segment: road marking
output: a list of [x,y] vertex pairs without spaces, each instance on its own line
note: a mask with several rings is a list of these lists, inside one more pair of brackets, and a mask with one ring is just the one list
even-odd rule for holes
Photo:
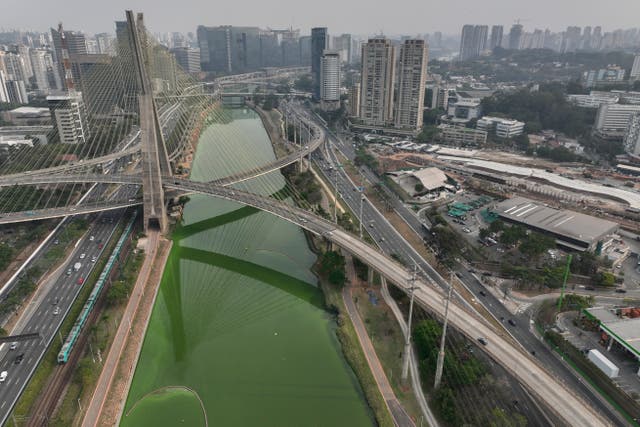
[[0,409],[4,408],[5,404],[6,406],[6,401],[7,400],[3,401],[2,406],[1,404]]

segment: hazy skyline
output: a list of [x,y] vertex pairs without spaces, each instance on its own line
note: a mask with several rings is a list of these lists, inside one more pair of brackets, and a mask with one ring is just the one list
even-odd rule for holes
[[327,26],[331,35],[345,32],[364,35],[377,33],[414,35],[439,31],[449,34],[458,34],[463,24],[505,25],[505,33],[517,18],[527,30],[548,28],[554,31],[563,31],[568,25],[587,26],[602,26],[604,31],[625,28],[639,27],[640,4],[639,0],[610,0],[604,6],[600,0],[540,0],[536,1],[508,0],[458,0],[454,2],[425,2],[405,0],[384,3],[367,0],[326,0],[302,3],[294,0],[235,2],[231,1],[217,3],[198,0],[188,0],[159,4],[158,0],[60,0],[56,1],[34,0],[2,0],[2,13],[0,17],[0,28],[45,31],[62,21],[67,29],[80,30],[89,33],[114,32],[113,20],[124,20],[124,9],[144,12],[148,29],[152,32],[178,31],[182,32],[195,31],[198,25],[239,25],[277,28],[294,27],[307,34],[312,26]]

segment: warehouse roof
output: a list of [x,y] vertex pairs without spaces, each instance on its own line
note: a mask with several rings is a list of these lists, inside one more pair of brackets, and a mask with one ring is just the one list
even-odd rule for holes
[[415,171],[412,175],[420,181],[427,191],[431,191],[441,187],[447,182],[447,176],[440,169],[433,167],[429,167],[431,168],[426,168]]
[[498,204],[495,210],[498,215],[512,222],[518,222],[530,227],[590,244],[604,236],[615,232],[618,227],[617,223],[572,211],[554,209],[532,200],[520,197],[516,197]]

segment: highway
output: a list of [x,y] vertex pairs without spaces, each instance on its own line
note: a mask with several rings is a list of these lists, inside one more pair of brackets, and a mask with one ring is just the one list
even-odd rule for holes
[[[616,420],[620,425],[624,425],[620,414],[606,403],[590,388],[545,345],[536,336],[530,328],[529,313],[522,313],[519,317],[514,316],[488,291],[484,297],[479,293],[484,288],[479,280],[463,266],[459,265],[456,269],[458,277],[474,295],[492,314],[496,319],[501,320],[510,333],[526,351],[535,352],[536,358],[556,375],[558,379],[572,389],[577,391],[595,408],[612,420]],[[410,263],[416,263],[431,281],[436,283],[445,290],[448,286],[441,277],[413,248],[365,197],[363,205],[363,224],[385,254],[396,254]],[[338,188],[342,198],[357,216],[360,208],[360,195],[356,186],[342,169],[337,166],[338,160],[331,149],[318,151],[312,155],[314,163],[323,170],[329,182],[334,185],[337,177]],[[419,220],[394,194],[390,199],[394,211],[403,218],[417,234],[424,238],[427,234]],[[326,129],[329,139],[335,148],[352,161],[355,157],[355,150],[352,144],[345,142]],[[367,168],[361,167],[361,171],[369,182],[374,183],[379,181],[376,175]],[[512,327],[507,325],[507,319],[516,319],[517,327]],[[324,154],[321,159],[318,154]]]
[[[81,289],[97,262],[92,262],[93,257],[99,258],[112,235],[123,211],[103,213],[79,242],[64,264],[49,277],[49,284],[41,284],[48,288],[32,301],[12,334],[31,333],[36,332],[40,334],[41,340],[18,342],[16,350],[9,350],[9,344],[2,345],[0,351],[0,371],[8,371],[7,380],[0,386],[0,425],[4,423],[17,400],[51,342],[55,339],[59,328]],[[24,354],[23,363],[15,364],[16,356]],[[78,271],[73,270],[73,264],[78,262],[82,264]],[[59,336],[60,341],[65,337]]]

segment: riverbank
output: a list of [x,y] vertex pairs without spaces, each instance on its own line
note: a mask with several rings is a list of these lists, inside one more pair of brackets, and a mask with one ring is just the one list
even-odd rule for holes
[[119,420],[143,340],[164,268],[171,246],[171,242],[163,239],[156,233],[151,233],[148,237],[145,261],[142,266],[131,297],[121,320],[90,403],[87,409],[82,425],[87,427],[100,426],[114,426],[114,420]]

